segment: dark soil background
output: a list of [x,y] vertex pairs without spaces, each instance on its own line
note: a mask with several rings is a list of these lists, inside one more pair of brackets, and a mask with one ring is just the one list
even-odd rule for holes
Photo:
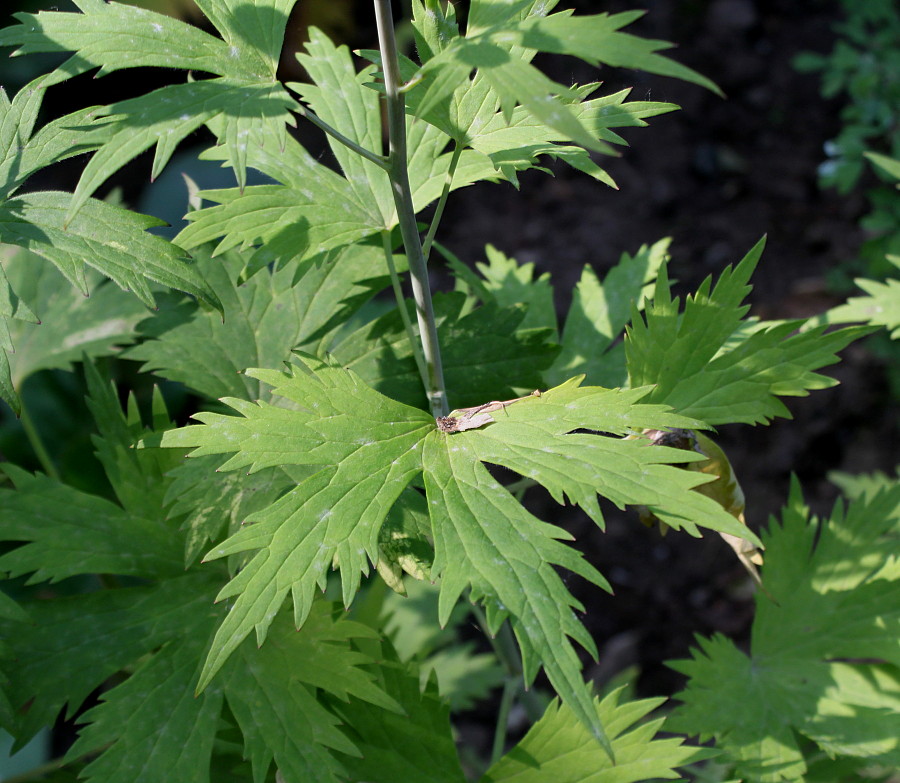
[[[666,236],[672,237],[670,274],[683,294],[694,290],[702,279],[739,260],[763,234],[769,240],[755,279],[752,313],[764,318],[797,318],[820,312],[841,301],[826,285],[827,273],[853,259],[864,238],[856,223],[866,209],[861,190],[846,197],[819,189],[816,174],[825,142],[838,134],[840,101],[820,98],[818,76],[795,72],[791,60],[801,51],[829,52],[834,44],[833,25],[841,19],[839,3],[828,0],[647,0],[637,2],[576,2],[583,14],[645,7],[648,13],[628,30],[642,36],[680,43],[672,56],[715,80],[728,96],[724,100],[696,86],[638,73],[601,70],[606,92],[632,85],[634,99],[672,101],[683,111],[652,119],[649,128],[624,130],[631,147],[605,165],[621,188],[617,192],[565,167],[555,168],[555,178],[535,171],[521,177],[521,192],[507,185],[479,185],[457,192],[450,201],[438,238],[469,264],[482,259],[486,242],[552,276],[562,313],[584,265],[591,264],[601,276],[625,253]],[[681,681],[662,662],[687,655],[694,635],[721,632],[746,643],[752,616],[752,590],[741,566],[717,536],[697,539],[645,529],[635,518],[610,509],[606,534],[578,513],[535,498],[535,513],[572,531],[589,560],[614,583],[615,598],[576,583],[571,587],[588,608],[584,620],[601,649],[600,663],[589,671],[600,684],[630,665],[638,668],[637,691],[643,695],[673,694]],[[863,343],[845,350],[842,363],[828,370],[842,385],[788,402],[794,418],[765,427],[725,427],[718,440],[730,456],[747,497],[747,518],[758,528],[786,501],[791,471],[798,474],[813,510],[826,514],[837,494],[826,478],[828,471],[893,471],[897,458],[896,400],[888,384],[885,364]],[[573,59],[546,64],[552,76],[563,82],[596,80],[597,71]],[[366,4],[358,1],[356,23],[349,28],[350,46],[371,46],[374,38]],[[134,94],[128,75],[116,78]],[[477,715],[469,730],[479,733]]]

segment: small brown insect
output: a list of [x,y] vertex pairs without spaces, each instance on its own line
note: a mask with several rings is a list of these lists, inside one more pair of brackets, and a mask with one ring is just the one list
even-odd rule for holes
[[502,409],[511,404],[523,400],[541,396],[540,390],[535,390],[531,394],[504,401],[493,401],[477,406],[454,410],[448,416],[435,418],[436,424],[439,430],[446,433],[453,433],[478,428],[494,421],[490,413]]

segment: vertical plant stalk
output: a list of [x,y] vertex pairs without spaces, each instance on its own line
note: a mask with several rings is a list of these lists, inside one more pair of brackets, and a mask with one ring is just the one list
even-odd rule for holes
[[428,376],[426,364],[417,335],[414,331],[408,313],[405,299],[393,259],[393,255],[389,231],[385,230],[382,233],[382,242],[386,261],[389,271],[393,290],[403,324],[412,348],[417,367],[424,387],[428,388]]
[[492,766],[497,763],[503,755],[506,739],[510,711],[516,695],[520,687],[520,680],[508,678],[504,684],[493,742],[490,765]]
[[446,416],[449,412],[436,326],[426,263],[419,234],[408,175],[405,106],[405,100],[399,90],[401,81],[391,5],[390,0],[374,0],[375,10],[385,87],[389,142],[388,173],[404,246],[408,260],[412,290],[415,304],[426,377],[425,386],[432,413],[436,417]]
[[61,480],[60,474],[44,444],[25,405],[24,399],[21,402],[20,421],[27,438],[30,443],[37,458],[47,476],[57,481]]
[[533,724],[542,717],[546,706],[536,691],[523,687],[523,669],[521,655],[508,621],[502,624],[496,636],[491,633],[484,610],[477,604],[472,603],[472,611],[477,622],[491,645],[498,660],[506,671],[502,698],[493,740],[491,765],[495,763],[502,754],[505,742],[510,709],[517,698]]

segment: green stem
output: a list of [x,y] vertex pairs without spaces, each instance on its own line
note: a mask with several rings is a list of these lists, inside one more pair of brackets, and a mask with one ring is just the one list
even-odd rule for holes
[[403,324],[412,348],[417,367],[424,386],[427,388],[428,380],[427,368],[418,337],[414,331],[408,313],[405,299],[393,259],[393,250],[391,244],[389,231],[382,231],[382,240],[386,261],[390,274],[393,289]]
[[374,0],[376,18],[384,78],[389,138],[388,171],[405,250],[407,256],[426,373],[425,388],[433,416],[446,416],[449,412],[436,326],[425,258],[422,249],[408,176],[405,103],[403,95],[399,91],[401,80],[390,0]]
[[21,404],[20,420],[26,435],[38,460],[47,476],[57,481],[61,481],[61,477],[46,448],[30,416],[23,400]]
[[449,167],[445,179],[441,195],[435,210],[434,215],[423,245],[423,253],[426,263],[430,256],[431,247],[447,201],[455,172],[460,159],[463,147],[458,143],[454,141],[454,147]]
[[363,147],[322,120],[313,112],[301,104],[298,113],[302,116],[309,120],[311,123],[342,144],[386,171],[389,171],[389,164],[387,159]]
[[491,756],[491,766],[497,763],[503,754],[505,744],[510,711],[515,697],[519,689],[519,680],[509,677],[504,684],[495,730]]
[[538,484],[534,479],[524,477],[506,486],[505,488],[509,493],[513,495],[521,502],[524,494],[526,490]]
[[[489,630],[486,617],[482,609],[474,603],[472,609],[478,623],[492,647],[496,656],[507,673],[507,677],[518,682],[524,677],[521,656],[509,623],[505,622],[500,628],[496,636],[492,635]],[[521,694],[521,702],[529,719],[533,722],[537,721],[544,713],[545,706],[540,695],[534,689],[526,689]]]

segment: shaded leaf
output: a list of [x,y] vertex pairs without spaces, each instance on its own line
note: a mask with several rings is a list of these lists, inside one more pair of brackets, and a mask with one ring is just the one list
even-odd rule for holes
[[586,264],[574,292],[563,330],[561,352],[545,375],[549,383],[556,384],[575,374],[584,374],[590,383],[611,387],[624,386],[627,378],[623,345],[618,341],[634,311],[643,309],[645,298],[652,292],[650,286],[668,255],[668,248],[671,240],[667,238],[648,246],[644,245],[633,256],[624,252],[617,265],[607,273],[602,284],[592,268]]
[[[218,580],[206,574],[190,574],[147,587],[133,587],[102,591],[48,601],[37,601],[26,605],[34,625],[18,625],[12,633],[4,627],[11,654],[16,660],[16,676],[8,689],[19,723],[17,734],[18,744],[22,745],[42,727],[51,725],[62,707],[68,704],[69,715],[73,714],[88,695],[109,677],[141,656],[171,640],[192,632],[199,618],[208,608]],[[20,709],[28,702],[28,711]]]
[[383,783],[405,780],[421,783],[462,783],[466,779],[460,766],[449,719],[449,709],[440,699],[433,684],[420,688],[420,681],[415,672],[397,661],[391,651],[384,650],[377,670],[381,686],[395,698],[403,709],[403,713],[385,711],[371,704],[354,699],[348,705],[338,705],[337,710],[347,725],[346,732],[360,752],[355,756],[340,756],[352,779]]
[[[155,449],[135,449],[145,432],[134,394],[128,396],[127,411],[123,412],[115,386],[104,372],[99,371],[92,363],[85,363],[85,373],[88,389],[87,405],[96,423],[99,434],[92,436],[97,455],[122,507],[131,514],[155,520],[172,536],[173,528],[164,524],[163,500],[167,483],[163,475],[178,461],[178,456],[167,450]],[[152,397],[153,431],[170,428],[171,424],[160,390],[155,386]]]
[[[435,296],[434,305],[448,397],[456,404],[465,406],[515,395],[520,388],[529,391],[541,385],[541,370],[551,362],[557,351],[556,346],[549,342],[552,332],[546,328],[518,330],[527,313],[523,307],[499,308],[492,303],[460,317],[466,296],[456,293]],[[382,393],[411,405],[428,407],[409,341],[398,310],[394,310],[361,328],[334,347],[333,354],[343,365],[351,369]]]
[[[117,353],[118,347],[133,341],[135,324],[146,315],[146,309],[135,299],[123,296],[113,286],[103,284],[99,274],[89,269],[83,269],[85,284],[90,292],[88,299],[72,288],[57,271],[26,251],[10,248],[15,251],[5,258],[0,269],[0,292],[7,291],[0,299],[0,364],[7,366],[10,395],[2,397],[16,410],[18,403],[17,391],[32,373],[45,369],[70,369],[71,365],[86,356],[95,357]],[[32,307],[44,319],[41,323],[32,311]]]
[[83,715],[82,720],[88,723],[66,757],[73,760],[91,751],[102,751],[83,769],[82,778],[107,783],[132,783],[138,780],[148,783],[162,783],[175,780],[186,783],[208,783],[210,779],[210,761],[222,704],[222,691],[211,689],[196,698],[193,692],[201,661],[211,630],[210,617],[198,617],[189,635],[170,642],[146,661],[124,682],[105,694],[102,703]]
[[526,305],[526,313],[518,329],[538,328],[548,328],[553,330],[553,340],[555,340],[556,318],[549,272],[535,277],[534,263],[520,264],[505,255],[491,245],[487,245],[485,249],[487,263],[477,262],[476,267],[484,279],[483,289],[488,291],[500,307],[510,307],[520,303]]
[[49,580],[54,582],[79,574],[101,573],[145,577],[176,576],[183,571],[179,544],[170,527],[159,520],[129,513],[105,499],[80,491],[40,474],[32,475],[8,463],[2,469],[15,483],[16,490],[0,489],[0,536],[4,541],[24,543],[0,556],[0,569],[14,576],[30,574],[29,583]]
[[368,656],[353,649],[351,643],[356,639],[376,636],[367,626],[332,616],[333,605],[318,600],[313,606],[304,628],[298,633],[284,613],[271,625],[268,643],[258,651],[249,640],[242,645],[221,677],[228,701],[244,736],[245,754],[252,762],[255,780],[263,780],[273,759],[285,783],[306,783],[310,781],[336,781],[344,778],[342,766],[335,759],[333,751],[357,755],[357,749],[338,728],[341,720],[323,705],[316,692],[318,687],[345,702],[352,698],[393,710],[397,705],[363,667],[374,662]]
[[249,515],[268,506],[294,482],[279,468],[266,469],[248,476],[234,473],[220,473],[215,471],[222,458],[212,455],[186,460],[167,474],[172,480],[166,492],[166,502],[171,504],[169,518],[185,518],[181,526],[185,533],[184,565],[190,567],[211,544],[220,541],[224,534],[233,535]]
[[212,399],[227,396],[257,398],[264,393],[256,380],[241,373],[248,367],[279,367],[295,348],[316,352],[326,346],[344,321],[377,291],[390,284],[383,252],[374,246],[356,245],[295,267],[291,266],[275,271],[265,269],[242,281],[245,259],[235,252],[213,260],[203,252],[197,254],[197,265],[223,305],[224,317],[208,309],[183,304],[149,318],[138,328],[152,338],[126,352],[125,357],[145,361],[143,369],[183,383]]

